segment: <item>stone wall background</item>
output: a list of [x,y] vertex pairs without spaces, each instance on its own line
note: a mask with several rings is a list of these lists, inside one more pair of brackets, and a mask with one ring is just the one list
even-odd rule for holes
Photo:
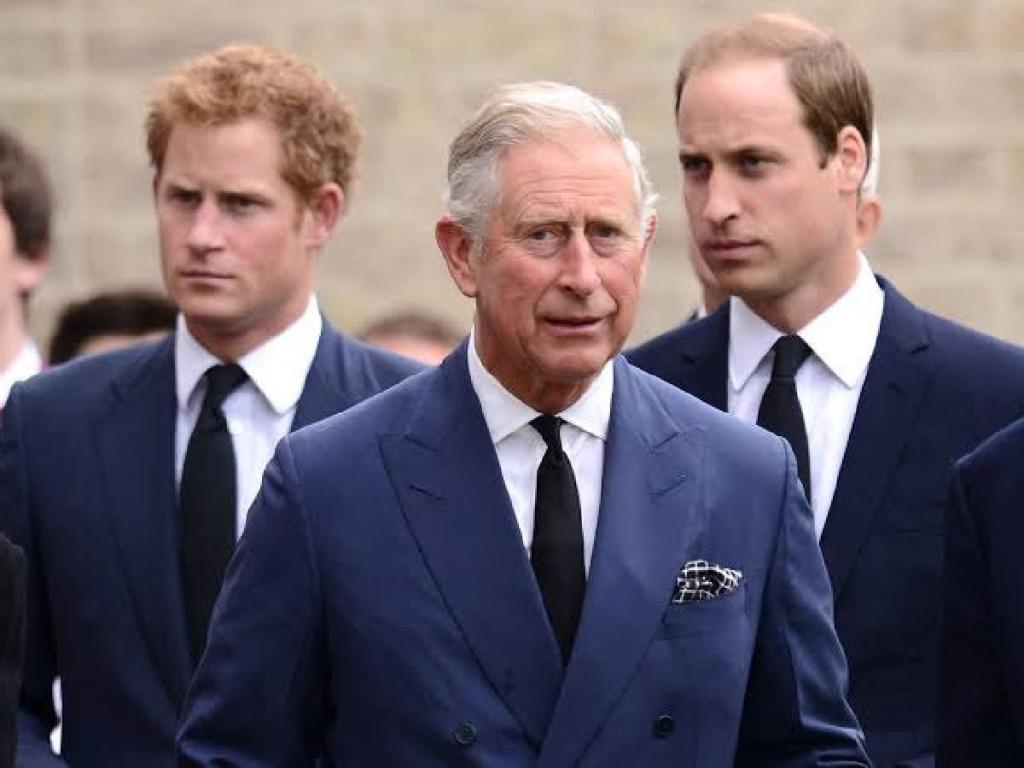
[[361,180],[348,215],[322,261],[320,299],[332,320],[350,331],[393,307],[430,308],[467,327],[471,308],[452,286],[433,242],[433,224],[440,212],[447,144],[483,94],[498,82],[550,78],[574,83],[616,103],[645,152],[660,198],[661,222],[634,342],[676,323],[688,313],[698,295],[686,259],[670,92],[679,55],[690,39],[713,23],[780,6],[837,30],[861,55],[873,79],[883,142],[881,191],[886,207],[882,228],[870,252],[873,263],[916,302],[1017,343],[1024,340],[1024,0],[799,0],[773,5],[743,0],[560,0],[289,0],[173,0],[0,0],[0,117],[48,158],[59,201],[52,274],[33,302],[32,327],[37,340],[46,341],[56,312],[66,302],[104,288],[159,284],[158,258],[141,122],[148,87],[180,60],[228,42],[244,39],[286,47],[310,59],[357,102],[365,135]]

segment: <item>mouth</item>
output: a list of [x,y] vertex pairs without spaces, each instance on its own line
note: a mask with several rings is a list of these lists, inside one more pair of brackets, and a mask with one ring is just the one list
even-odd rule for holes
[[589,333],[599,328],[605,318],[601,316],[556,316],[543,318],[544,322],[556,332],[568,335]]
[[724,260],[742,258],[761,245],[758,239],[717,239],[705,241],[702,249],[705,254]]
[[178,273],[181,278],[191,281],[223,281],[231,279],[231,275],[225,273],[204,269],[192,269],[188,270],[183,270]]

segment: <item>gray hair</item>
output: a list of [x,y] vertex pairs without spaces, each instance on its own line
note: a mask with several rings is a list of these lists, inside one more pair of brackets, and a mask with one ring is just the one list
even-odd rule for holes
[[545,140],[555,130],[576,125],[588,126],[620,145],[632,174],[639,218],[645,224],[652,213],[657,198],[645,169],[639,147],[626,133],[621,116],[614,107],[576,87],[552,82],[532,82],[506,85],[498,89],[483,105],[453,141],[449,150],[447,205],[449,214],[471,237],[476,245],[482,244],[489,217],[498,203],[500,158],[507,149],[526,143]]

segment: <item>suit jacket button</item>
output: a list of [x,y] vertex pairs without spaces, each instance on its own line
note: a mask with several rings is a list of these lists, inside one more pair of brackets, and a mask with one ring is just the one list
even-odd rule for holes
[[466,722],[459,726],[453,733],[453,737],[457,744],[461,746],[468,746],[473,744],[476,739],[476,729],[472,723]]
[[674,719],[669,715],[661,715],[656,720],[654,724],[654,729],[655,735],[659,738],[666,738],[674,731]]

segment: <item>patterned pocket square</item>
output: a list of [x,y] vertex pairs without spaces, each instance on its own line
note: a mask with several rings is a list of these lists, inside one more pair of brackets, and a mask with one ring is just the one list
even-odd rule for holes
[[715,599],[733,592],[739,585],[743,577],[740,571],[710,563],[705,560],[693,560],[685,563],[678,574],[672,603],[678,604]]

